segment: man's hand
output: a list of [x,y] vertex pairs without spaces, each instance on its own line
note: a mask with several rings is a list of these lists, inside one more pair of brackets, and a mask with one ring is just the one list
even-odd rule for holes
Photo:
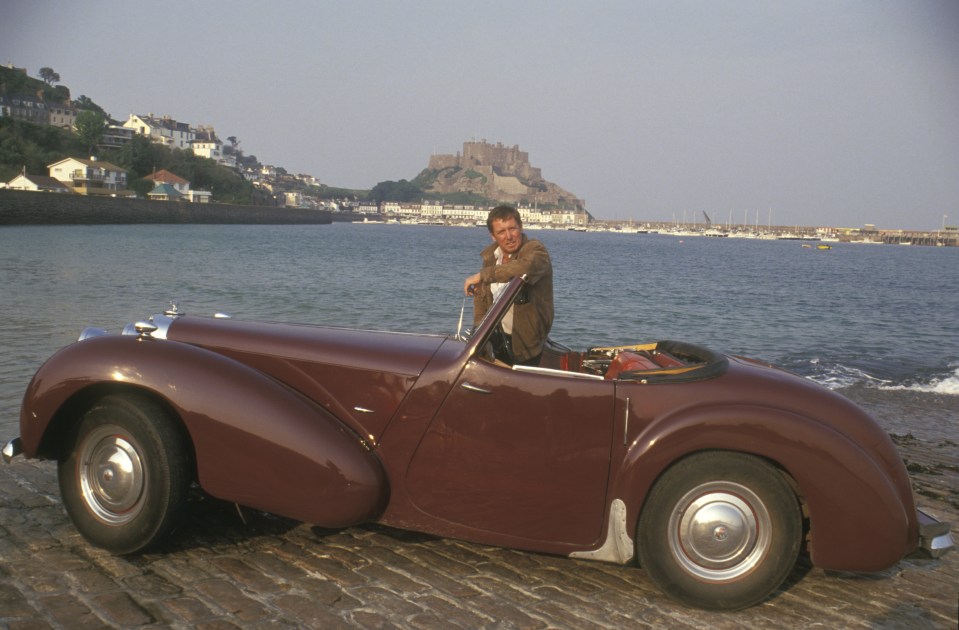
[[465,296],[474,296],[474,291],[475,285],[479,284],[481,277],[480,273],[477,273],[467,278],[464,282],[463,288]]

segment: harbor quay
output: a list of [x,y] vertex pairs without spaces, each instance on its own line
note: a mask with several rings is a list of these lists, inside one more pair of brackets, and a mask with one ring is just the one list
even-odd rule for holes
[[[73,528],[60,502],[55,463],[18,458],[8,465],[0,464],[0,627],[13,630],[56,628],[409,628],[743,628],[956,628],[959,590],[959,553],[951,552],[938,559],[908,558],[876,574],[836,573],[813,568],[803,559],[780,590],[764,603],[742,611],[721,613],[686,608],[663,595],[640,568],[521,552],[401,531],[374,524],[330,531],[223,503],[196,493],[181,526],[164,546],[147,554],[119,558],[87,544]],[[959,445],[949,440],[927,442],[908,436],[894,436],[910,473],[918,503],[939,519],[959,524]]]
[[0,226],[41,225],[167,224],[297,225],[328,224],[332,222],[329,211],[292,208],[227,204],[152,201],[145,199],[120,198],[59,194],[0,189]]
[[[181,224],[328,224],[332,223],[405,224],[468,227],[484,227],[488,208],[473,206],[428,206],[436,212],[426,212],[420,204],[391,210],[391,204],[383,204],[386,209],[374,205],[363,211],[342,208],[335,204],[312,209],[296,207],[201,203],[61,194],[0,189],[0,226],[11,225]],[[533,212],[530,208],[519,207],[526,230],[546,229],[627,234],[662,234],[684,237],[688,236],[721,237],[762,240],[788,240],[955,247],[959,246],[959,227],[943,225],[943,229],[930,231],[911,231],[899,229],[878,229],[870,225],[859,228],[811,227],[735,224],[615,221],[595,219],[584,212]],[[560,222],[545,222],[545,217],[560,218]]]

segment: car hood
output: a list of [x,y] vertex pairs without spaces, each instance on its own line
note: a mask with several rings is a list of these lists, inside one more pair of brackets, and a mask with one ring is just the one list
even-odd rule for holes
[[214,351],[242,355],[255,363],[255,357],[283,357],[291,360],[342,366],[408,375],[418,375],[446,337],[441,335],[415,334],[282,323],[247,322],[239,320],[183,316],[170,325],[166,338],[199,346]]
[[183,316],[175,319],[166,331],[165,339],[198,346],[241,362],[272,377],[304,395],[334,414],[375,445],[392,416],[431,358],[448,337],[440,335],[415,334],[280,323],[245,322],[237,320]]

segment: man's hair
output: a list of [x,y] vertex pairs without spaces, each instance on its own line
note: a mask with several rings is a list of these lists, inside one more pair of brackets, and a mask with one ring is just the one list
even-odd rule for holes
[[514,219],[519,227],[522,228],[522,220],[520,214],[516,208],[508,205],[501,205],[494,208],[489,212],[486,223],[488,230],[492,235],[493,229],[492,225],[494,220],[500,220],[504,221],[510,218]]

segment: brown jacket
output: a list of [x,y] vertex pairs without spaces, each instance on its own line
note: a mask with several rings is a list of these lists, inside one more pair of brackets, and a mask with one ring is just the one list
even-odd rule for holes
[[481,252],[482,263],[480,284],[476,287],[474,299],[474,327],[478,325],[492,304],[491,283],[507,282],[518,276],[527,275],[528,285],[525,289],[529,298],[523,304],[514,301],[512,343],[516,361],[525,361],[540,354],[552,324],[554,315],[552,266],[548,251],[540,241],[530,239],[523,233],[521,247],[507,264],[496,265],[495,251],[498,244],[492,243]]

